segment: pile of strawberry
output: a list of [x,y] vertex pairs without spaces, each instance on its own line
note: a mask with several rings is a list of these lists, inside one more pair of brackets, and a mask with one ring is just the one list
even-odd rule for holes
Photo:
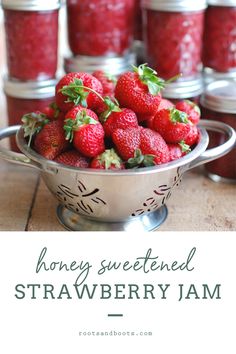
[[92,75],[80,72],[67,74],[56,84],[55,103],[41,112],[37,111],[24,115],[22,119],[25,136],[28,138],[28,142],[39,154],[48,159],[67,165],[84,168],[109,169],[120,169],[158,165],[178,159],[189,152],[199,140],[199,133],[196,125],[200,118],[200,111],[197,105],[190,101],[181,101],[175,105],[169,101],[161,97],[161,91],[168,83],[159,78],[156,72],[150,68],[145,63],[134,68],[133,72],[128,72],[121,75],[117,82],[102,71],[97,71]]

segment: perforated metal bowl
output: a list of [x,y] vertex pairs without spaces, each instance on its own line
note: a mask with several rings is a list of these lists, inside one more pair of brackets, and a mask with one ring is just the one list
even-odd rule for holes
[[[23,135],[23,130],[18,126],[8,127],[0,131],[0,139],[16,134],[17,143],[23,154],[15,153],[0,147],[0,157],[8,161],[35,168],[41,171],[42,178],[50,191],[57,198],[59,205],[57,212],[59,220],[67,229],[74,230],[154,230],[165,220],[167,213],[166,204],[181,180],[183,173],[192,168],[220,157],[230,151],[234,146],[236,139],[235,131],[227,125],[218,122],[203,120],[200,125],[200,139],[193,151],[180,159],[163,165],[145,168],[116,171],[75,168],[47,160],[28,147]],[[220,146],[207,150],[208,136],[206,129],[221,132],[227,136],[227,141]]]

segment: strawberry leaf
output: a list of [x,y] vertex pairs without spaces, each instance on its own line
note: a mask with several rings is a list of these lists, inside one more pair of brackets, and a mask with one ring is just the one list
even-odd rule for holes
[[122,110],[120,109],[118,101],[116,99],[112,99],[108,96],[107,96],[105,97],[104,98],[104,103],[106,104],[107,108],[100,116],[101,121],[104,123],[108,118],[112,112],[121,112]]
[[67,102],[72,102],[76,105],[77,105],[81,104],[83,107],[87,107],[87,102],[86,100],[89,93],[85,88],[83,85],[83,81],[81,79],[75,78],[73,82],[72,82],[68,85],[63,86],[59,91],[60,92],[65,96],[67,97],[66,103]]
[[189,122],[188,117],[186,113],[178,110],[175,108],[171,108],[169,109],[170,113],[170,119],[172,123],[181,123],[188,124]]
[[144,156],[143,156],[141,151],[140,149],[136,149],[134,153],[134,157],[129,159],[128,160],[126,164],[128,168],[134,168],[141,165],[142,164],[144,160]]
[[156,165],[154,161],[155,157],[156,157],[155,155],[147,154],[148,155],[144,155],[143,165],[146,167],[154,166]]
[[23,115],[22,119],[21,120],[23,123],[22,127],[24,131],[24,137],[29,137],[28,146],[30,146],[32,139],[32,138],[34,134],[38,134],[40,131],[44,126],[46,124],[50,121],[49,120],[45,114],[40,112],[33,112]]
[[157,72],[151,68],[146,65],[148,64],[142,64],[137,67],[133,66],[133,70],[139,75],[140,81],[144,84],[148,86],[149,93],[153,95],[158,95],[163,88],[164,90],[165,85],[165,81],[157,76]]
[[187,153],[191,152],[191,149],[189,145],[187,145],[183,140],[178,143],[181,148],[181,149],[183,153]]
[[113,164],[116,168],[120,169],[122,160],[121,159],[117,154],[114,149],[106,149],[105,152],[100,155],[99,156],[98,158],[101,164],[105,166],[105,169],[109,169]]
[[64,127],[66,140],[68,140],[71,142],[73,141],[74,133],[74,131],[77,131],[80,127],[84,125],[92,124],[94,125],[99,123],[98,121],[88,115],[87,114],[85,110],[81,110],[83,111],[78,112],[75,119],[73,119],[69,118],[65,120],[66,125],[65,123]]

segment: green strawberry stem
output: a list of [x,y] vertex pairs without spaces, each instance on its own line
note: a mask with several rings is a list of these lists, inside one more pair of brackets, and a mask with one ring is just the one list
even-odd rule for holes
[[140,149],[136,149],[134,153],[134,157],[129,159],[128,160],[126,164],[128,168],[134,168],[138,166],[142,165],[146,167],[154,166],[155,165],[154,161],[155,155],[148,154],[144,155],[143,155],[141,150]]
[[182,73],[180,73],[171,78],[165,81],[165,85],[167,85],[175,81],[181,77],[182,75]]
[[109,96],[105,96],[107,97],[104,97],[104,103],[106,104],[107,108],[99,117],[102,123],[106,123],[105,122],[108,118],[112,112],[121,112],[122,110],[120,109],[118,101],[114,98],[114,100],[112,100]]
[[39,133],[39,132],[44,126],[46,124],[49,122],[46,115],[45,114],[38,111],[39,112],[33,112],[23,115],[21,120],[23,123],[22,127],[24,131],[24,137],[29,137],[28,143],[28,147],[30,147],[32,141],[33,135]]
[[73,119],[69,118],[65,120],[66,125],[65,123],[64,127],[66,140],[68,140],[71,142],[73,141],[74,133],[74,131],[77,131],[79,127],[84,126],[82,125],[92,124],[94,125],[99,123],[98,121],[88,115],[87,114],[85,110],[81,110],[83,111],[78,112],[75,119]]

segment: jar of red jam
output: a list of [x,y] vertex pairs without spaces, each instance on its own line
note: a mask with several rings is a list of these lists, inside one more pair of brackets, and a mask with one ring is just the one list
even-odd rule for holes
[[208,67],[220,72],[225,72],[233,70],[236,70],[236,0],[208,0],[209,7],[207,8],[205,20],[203,60],[204,67]]
[[140,41],[142,41],[142,10],[141,6],[142,0],[135,0],[135,10],[134,27],[134,39]]
[[201,75],[200,75],[190,80],[178,80],[174,82],[167,84],[165,88],[162,92],[162,96],[167,99],[176,104],[178,101],[185,100],[189,100],[193,101],[198,104],[199,103],[200,95],[203,93],[204,87],[203,79]]
[[7,58],[9,77],[24,81],[33,80],[45,80],[54,78],[57,70],[58,44],[58,10],[60,6],[60,0],[2,0],[2,4],[4,12],[6,40]]
[[202,69],[201,57],[202,53],[202,40],[204,19],[204,15],[206,4],[206,0],[143,0],[144,41],[146,50],[146,54],[149,65],[155,69],[162,78],[167,79],[181,73],[183,78],[188,78],[196,76]]
[[[210,83],[206,88],[204,93],[201,97],[200,101],[202,108],[202,117],[206,119],[219,121],[227,124],[236,129],[236,81],[230,80],[221,80]],[[236,147],[226,155],[205,165],[205,167],[207,174],[212,180],[217,182],[219,181],[236,183]],[[220,145],[226,140],[225,136],[218,132],[209,132],[210,140],[210,146],[212,147]]]
[[74,55],[97,56],[120,56],[126,53],[131,47],[133,41],[134,31],[134,10],[135,0],[67,0],[68,35],[70,49]]
[[[52,80],[35,82],[23,82],[6,79],[4,81],[3,87],[6,97],[7,104],[8,122],[9,125],[17,125],[22,123],[21,119],[24,114],[29,113],[35,111],[41,111],[51,103],[55,100],[55,86],[57,82],[56,80]],[[12,148],[17,151],[16,144],[14,139],[12,139],[11,144]]]
[[125,72],[130,71],[132,65],[136,65],[136,57],[134,53],[131,52],[122,57],[96,57],[82,56],[78,56],[67,58],[65,58],[64,63],[64,69],[66,73],[82,71],[80,72],[87,72],[92,74],[94,71],[101,70],[111,75],[118,76]]

